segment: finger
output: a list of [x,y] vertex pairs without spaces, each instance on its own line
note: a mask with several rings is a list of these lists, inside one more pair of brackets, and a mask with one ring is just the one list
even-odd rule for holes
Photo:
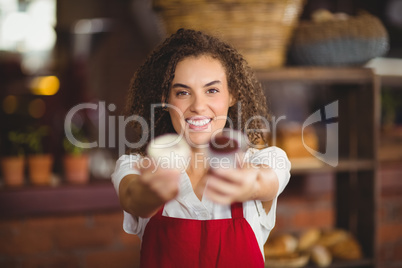
[[163,191],[163,187],[167,187],[168,186],[173,185],[177,188],[179,184],[180,177],[180,173],[176,170],[157,170],[155,173],[151,174],[149,180],[148,178],[148,183],[153,187],[157,187]]
[[210,176],[208,179],[207,188],[215,191],[224,195],[232,195],[238,192],[239,192],[239,184],[234,183],[230,181],[222,179],[218,177]]
[[242,177],[245,176],[241,173],[244,173],[240,170],[232,169],[224,169],[220,168],[211,170],[212,175],[231,182],[233,183],[240,184],[244,178]]
[[152,184],[153,191],[157,194],[159,198],[165,201],[168,201],[174,198],[178,195],[179,191],[179,187],[178,183],[170,182],[165,182],[163,183],[159,182],[153,185]]
[[141,170],[142,174],[142,177],[144,177],[143,181],[148,182],[151,180],[158,179],[159,177],[168,178],[172,177],[177,178],[181,177],[180,176],[180,172],[178,169],[174,169],[164,168],[160,166],[156,166],[154,162],[150,161],[151,162],[144,162],[144,164]]
[[[158,196],[164,200],[168,200],[173,198],[178,194],[179,188],[179,182],[180,176],[176,173],[178,172],[170,171],[164,173],[162,177],[158,176],[154,176],[150,181],[149,185],[153,192],[155,192]],[[170,173],[171,176],[167,176],[170,175],[165,173]]]
[[213,191],[215,190],[210,189],[208,190],[206,190],[205,195],[209,200],[215,203],[222,204],[231,204],[233,199],[232,197],[227,195],[223,195],[220,193]]
[[[227,202],[234,199],[234,195],[239,191],[234,186],[229,183],[225,182],[221,182],[223,180],[210,178],[207,184],[204,192],[205,196],[213,201],[220,202],[218,203]],[[225,200],[227,201],[222,201]]]
[[142,174],[151,173],[149,172],[155,171],[156,167],[155,161],[151,158],[147,157],[143,157],[139,162],[138,164],[141,174]]

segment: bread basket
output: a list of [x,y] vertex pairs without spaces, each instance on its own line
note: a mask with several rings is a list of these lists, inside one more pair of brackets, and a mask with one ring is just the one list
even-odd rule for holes
[[171,34],[182,28],[189,28],[202,31],[216,36],[235,46],[243,55],[253,69],[264,69],[281,66],[285,63],[287,50],[290,39],[303,7],[304,0],[218,0],[214,1],[202,0],[153,0],[153,6],[160,16],[163,25],[168,35]]

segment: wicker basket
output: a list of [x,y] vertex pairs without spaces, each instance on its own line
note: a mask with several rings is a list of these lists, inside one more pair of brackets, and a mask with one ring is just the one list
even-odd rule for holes
[[294,32],[294,37],[290,49],[290,54],[293,61],[298,64],[305,65],[333,66],[350,65],[357,65],[365,63],[371,59],[385,54],[389,48],[388,35],[382,23],[375,17],[367,13],[363,13],[355,17],[351,17],[345,20],[339,20],[320,22],[301,22]]
[[189,28],[202,31],[206,33],[214,35],[234,45],[243,55],[253,69],[264,69],[281,66],[285,63],[287,48],[294,28],[297,22],[303,6],[304,0],[218,0],[214,1],[202,0],[153,0],[154,8],[159,12],[167,34],[171,34],[175,32],[180,28]]

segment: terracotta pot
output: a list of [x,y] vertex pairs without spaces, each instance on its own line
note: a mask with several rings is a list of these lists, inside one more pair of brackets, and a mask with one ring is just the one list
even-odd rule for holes
[[88,183],[89,179],[89,159],[88,155],[82,154],[84,155],[66,155],[63,160],[65,177],[67,182],[69,183],[76,184],[84,184]]
[[45,154],[41,155],[32,155],[28,157],[29,177],[31,184],[36,185],[50,185],[51,183],[51,176],[53,161],[53,156],[49,154]]
[[4,184],[7,186],[13,187],[22,186],[24,183],[24,174],[25,158],[22,156],[16,156],[14,157],[5,157],[1,159],[1,167],[3,176]]

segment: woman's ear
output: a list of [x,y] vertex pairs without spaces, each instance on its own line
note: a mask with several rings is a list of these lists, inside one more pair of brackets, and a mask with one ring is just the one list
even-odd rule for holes
[[229,94],[229,107],[232,107],[237,101],[235,97],[231,94]]

